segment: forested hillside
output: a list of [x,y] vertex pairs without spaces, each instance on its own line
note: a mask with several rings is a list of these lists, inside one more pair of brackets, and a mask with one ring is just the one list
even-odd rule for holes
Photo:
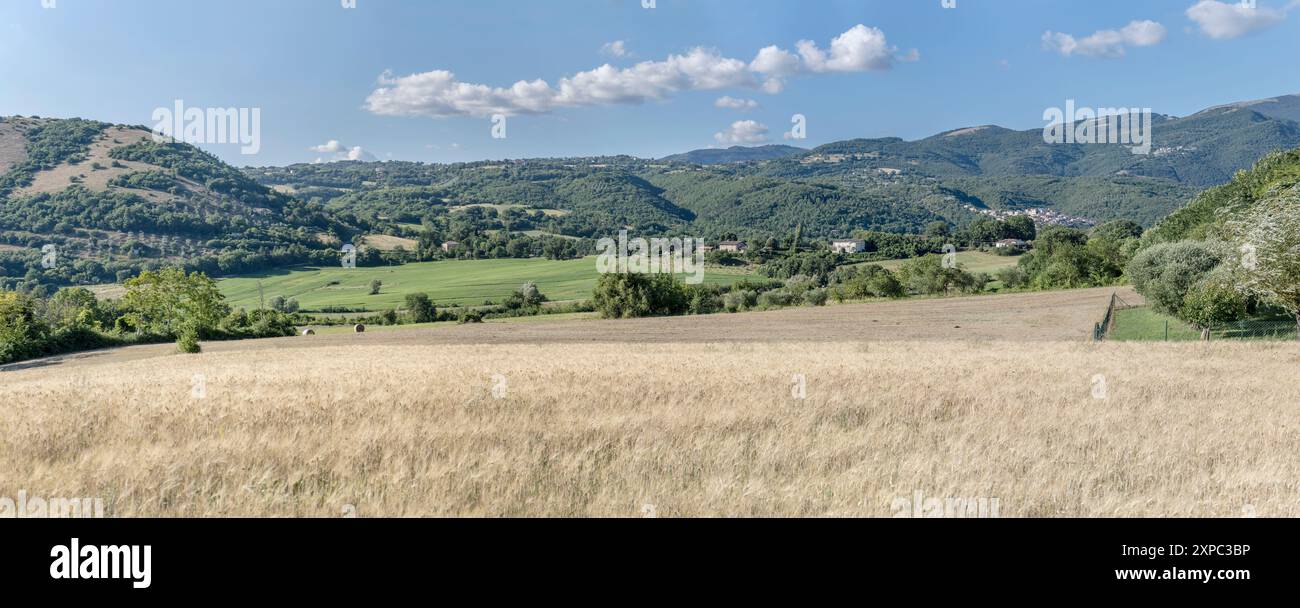
[[1201,192],[1186,206],[1177,210],[1161,221],[1145,236],[1148,243],[1172,242],[1187,239],[1227,238],[1228,225],[1256,207],[1271,199],[1293,195],[1300,182],[1300,148],[1268,155],[1248,170],[1240,172],[1229,183]]
[[[643,235],[686,235],[709,239],[783,240],[800,228],[805,238],[823,239],[870,231],[918,234],[936,221],[958,228],[981,218],[1030,214],[1041,223],[1086,227],[1124,219],[1147,227],[1273,150],[1300,147],[1300,126],[1293,119],[1300,97],[1292,96],[1215,107],[1184,118],[1155,115],[1152,154],[1135,155],[1124,145],[1045,144],[1040,130],[1016,131],[994,126],[958,129],[913,142],[896,138],[844,140],[807,151],[787,146],[698,151],[657,161],[624,156],[488,161],[467,163],[347,162],[236,169],[189,145],[155,142],[146,128],[76,119],[11,118],[0,120],[0,280],[4,286],[117,282],[144,269],[174,265],[222,276],[303,263],[337,263],[339,246],[383,234],[359,259],[366,264],[458,257],[548,256],[560,259],[583,254],[587,241],[627,230]],[[1163,222],[1155,234],[1185,235],[1201,228],[1218,195],[1211,191]],[[464,244],[460,251],[441,251],[447,239]]]
[[275,192],[199,149],[184,144],[155,143],[146,128],[79,120],[12,118],[0,122],[1,167],[0,184],[0,282],[6,287],[29,285],[92,284],[120,281],[145,269],[176,265],[217,274],[229,274],[296,263],[337,259],[336,244],[359,229],[339,222],[320,205]]

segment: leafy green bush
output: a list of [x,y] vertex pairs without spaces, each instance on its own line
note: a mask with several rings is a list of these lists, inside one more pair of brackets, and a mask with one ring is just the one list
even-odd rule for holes
[[784,289],[779,289],[765,292],[758,297],[758,307],[766,309],[779,308],[792,306],[796,306],[803,303],[803,295]]
[[192,354],[198,354],[201,350],[197,329],[187,328],[180,333],[180,335],[177,340],[177,345],[178,349],[181,353]]
[[1224,262],[1227,252],[1223,243],[1195,241],[1157,244],[1139,253],[1128,266],[1127,275],[1134,286],[1158,311],[1180,317],[1188,294],[1193,288]]
[[689,311],[690,305],[686,291],[681,282],[670,274],[607,273],[600,276],[593,294],[593,304],[602,317],[611,319],[681,315]]
[[829,295],[827,290],[823,288],[815,288],[805,293],[803,297],[804,303],[811,306],[825,306],[827,303]]
[[1230,273],[1222,270],[1212,273],[1194,285],[1185,295],[1178,317],[1203,331],[1203,336],[1208,337],[1208,332],[1214,327],[1244,319],[1247,313],[1247,298],[1236,287]]
[[687,285],[686,290],[689,301],[689,313],[695,315],[704,315],[717,313],[725,309],[724,292],[721,287],[714,285]]
[[427,293],[415,293],[406,295],[405,300],[405,305],[406,309],[410,315],[412,323],[430,323],[435,321],[437,317],[437,309],[430,298]]

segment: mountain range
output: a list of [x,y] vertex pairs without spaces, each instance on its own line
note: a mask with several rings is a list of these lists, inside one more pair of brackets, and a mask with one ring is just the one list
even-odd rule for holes
[[[788,146],[698,150],[655,160],[627,156],[514,160],[447,164],[354,161],[236,169],[187,144],[154,142],[147,128],[77,119],[18,117],[0,119],[0,281],[107,282],[144,268],[180,262],[219,275],[333,260],[341,243],[376,232],[415,238],[422,224],[456,222],[475,230],[512,230],[570,238],[603,236],[621,230],[757,239],[787,235],[799,225],[807,237],[843,237],[863,229],[911,233],[938,219],[958,226],[979,217],[1034,212],[1036,217],[1077,226],[1127,218],[1150,227],[1203,190],[1226,182],[1272,150],[1300,148],[1300,94],[1269,99],[1220,105],[1185,117],[1154,115],[1152,153],[1135,156],[1126,145],[1045,144],[1042,130],[1013,130],[991,125],[955,129],[916,141],[891,138],[841,140],[809,150]],[[68,262],[51,269],[41,266],[43,246],[55,244]]]

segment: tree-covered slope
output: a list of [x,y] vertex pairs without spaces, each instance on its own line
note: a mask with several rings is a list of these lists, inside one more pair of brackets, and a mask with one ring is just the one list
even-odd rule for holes
[[1276,196],[1300,184],[1300,148],[1268,154],[1248,170],[1240,171],[1229,183],[1206,190],[1198,195],[1186,206],[1173,212],[1146,234],[1145,239],[1148,243],[1170,242],[1187,239],[1202,239],[1219,236],[1226,223],[1266,198]]
[[231,274],[297,262],[328,260],[337,255],[335,241],[354,230],[328,215],[323,207],[269,189],[212,156],[186,144],[156,142],[145,128],[73,119],[6,118],[2,122],[0,150],[22,150],[20,161],[8,163],[0,181],[0,284],[90,284],[120,280],[146,268],[181,265],[215,274]]

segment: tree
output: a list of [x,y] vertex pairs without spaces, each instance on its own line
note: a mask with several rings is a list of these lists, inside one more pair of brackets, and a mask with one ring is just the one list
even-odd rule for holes
[[937,239],[948,239],[951,235],[951,228],[947,221],[934,221],[926,225],[924,233],[926,237]]
[[957,267],[948,268],[943,265],[941,256],[930,255],[906,261],[899,267],[898,278],[906,289],[919,294],[947,294],[953,290],[959,290],[966,293],[973,293],[984,288],[988,282],[987,277],[978,278]]
[[1029,241],[1035,240],[1037,234],[1036,225],[1032,218],[1023,215],[1019,215],[1008,218],[1003,224],[1002,236],[1005,238],[1011,238]]
[[982,218],[974,220],[967,228],[966,231],[969,236],[970,245],[977,245],[991,243],[1000,239],[1002,234],[1002,228],[999,222],[993,219],[987,218]]
[[524,310],[536,313],[547,299],[540,291],[535,283],[530,282],[523,285],[504,300],[503,305],[512,310]]
[[286,299],[282,296],[275,296],[269,301],[269,305],[272,310],[279,312],[284,312],[285,310]]
[[26,295],[13,292],[0,292],[0,364],[13,362],[40,355],[44,348],[49,328],[37,318],[32,300]]
[[383,284],[381,280],[376,279],[371,281],[369,288],[369,295],[377,295],[380,293]]
[[131,311],[128,315],[132,326],[139,332],[168,337],[178,337],[188,331],[198,338],[212,333],[229,312],[215,281],[199,271],[187,275],[183,269],[173,268],[145,272],[125,282],[126,292],[122,299],[123,304]]
[[1287,192],[1261,201],[1249,210],[1238,221],[1228,222],[1228,231],[1238,245],[1240,270],[1244,289],[1282,307],[1295,316],[1297,325],[1297,339],[1300,340],[1300,191],[1293,188]]
[[607,273],[600,276],[593,294],[593,305],[604,318],[617,319],[685,314],[689,309],[689,298],[683,285],[670,274]]
[[98,301],[94,293],[83,287],[70,287],[61,289],[50,299],[44,316],[52,324],[62,326],[77,324],[91,326],[100,321],[101,313]]
[[436,307],[428,295],[424,293],[414,293],[406,295],[405,300],[406,309],[410,314],[414,323],[430,323],[435,321],[437,316],[437,311]]
[[1189,291],[1222,264],[1226,256],[1224,246],[1220,243],[1197,241],[1183,241],[1156,245],[1139,253],[1129,264],[1126,273],[1134,286],[1158,311],[1178,317],[1183,319],[1182,311]]
[[1178,316],[1182,320],[1200,329],[1202,340],[1209,340],[1211,331],[1214,327],[1239,320],[1245,317],[1247,305],[1246,297],[1237,289],[1229,272],[1219,271],[1211,274],[1191,288],[1186,295]]
[[1132,238],[1140,238],[1144,231],[1142,226],[1133,221],[1120,219],[1111,221],[1098,226],[1092,229],[1089,236],[1095,238],[1099,237],[1119,241]]

